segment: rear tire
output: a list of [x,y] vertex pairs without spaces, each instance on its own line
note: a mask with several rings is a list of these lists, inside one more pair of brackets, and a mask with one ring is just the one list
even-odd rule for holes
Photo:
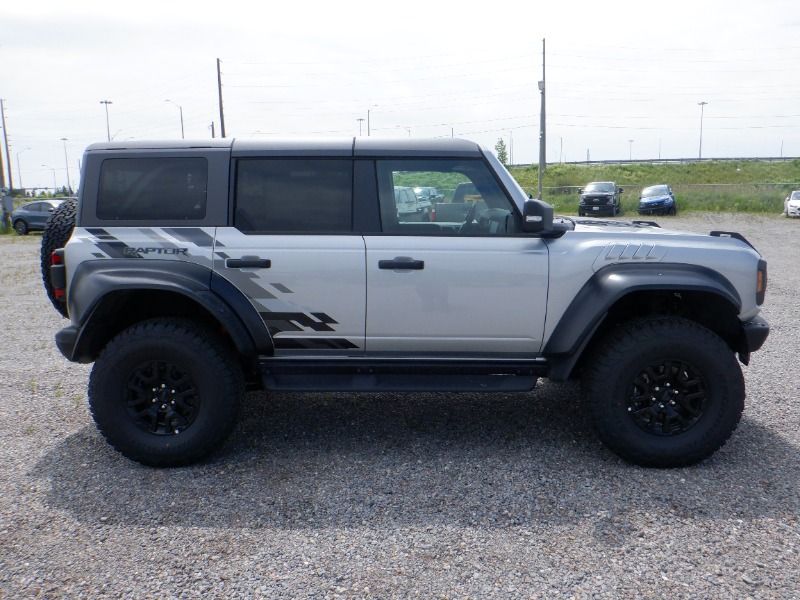
[[71,236],[75,225],[77,205],[77,199],[68,199],[55,208],[48,219],[43,232],[40,255],[40,262],[42,278],[46,293],[55,309],[64,317],[68,317],[66,304],[55,297],[50,278],[51,253],[58,248],[63,248]]
[[697,323],[677,317],[652,317],[628,322],[610,333],[593,352],[583,376],[585,399],[597,433],[602,442],[625,460],[638,465],[650,467],[679,467],[694,464],[708,457],[725,444],[737,426],[744,407],[745,389],[741,371],[734,354],[720,337]]
[[92,415],[101,433],[112,446],[129,459],[154,467],[170,467],[188,465],[205,457],[221,446],[235,426],[244,387],[243,374],[231,349],[213,332],[188,320],[174,319],[156,319],[136,324],[114,337],[106,346],[95,363],[89,380],[89,403]]

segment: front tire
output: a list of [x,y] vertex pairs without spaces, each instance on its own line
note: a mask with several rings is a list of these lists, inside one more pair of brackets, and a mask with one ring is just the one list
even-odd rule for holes
[[19,219],[12,225],[16,233],[21,236],[26,235],[30,232],[27,224],[23,219]]
[[221,446],[234,427],[244,388],[242,371],[230,349],[215,333],[190,321],[177,319],[157,319],[139,323],[123,331],[110,341],[94,364],[89,383],[89,403],[92,415],[101,433],[114,448],[130,459],[153,467],[170,467],[187,465],[202,459]]
[[602,442],[626,461],[645,467],[679,467],[694,464],[708,457],[725,444],[737,426],[744,407],[745,389],[741,371],[734,354],[720,337],[697,323],[677,317],[654,317],[630,321],[614,330],[597,346],[583,375],[585,398],[597,433]]

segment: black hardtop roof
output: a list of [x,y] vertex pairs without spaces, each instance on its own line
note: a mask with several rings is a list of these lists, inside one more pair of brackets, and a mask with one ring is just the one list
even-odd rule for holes
[[407,157],[481,157],[481,150],[479,145],[471,141],[452,138],[426,139],[389,139],[360,137],[356,138],[271,139],[263,140],[224,138],[218,138],[207,140],[166,140],[110,142],[96,143],[89,146],[86,151],[162,150],[207,149],[230,148],[234,156],[272,155],[277,156]]

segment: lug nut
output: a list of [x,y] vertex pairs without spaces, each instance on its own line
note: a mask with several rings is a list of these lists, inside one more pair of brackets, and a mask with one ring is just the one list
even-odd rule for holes
[[655,391],[660,391],[660,387],[657,386],[653,389],[655,389]]
[[161,407],[162,409],[166,409],[167,407],[167,405],[166,404],[162,404]]

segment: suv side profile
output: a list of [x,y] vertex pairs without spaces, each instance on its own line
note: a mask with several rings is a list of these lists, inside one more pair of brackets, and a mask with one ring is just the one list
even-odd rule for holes
[[[465,140],[358,140],[155,142],[93,144],[84,152],[81,197],[54,210],[42,242],[43,275],[50,300],[71,322],[56,334],[56,345],[68,360],[94,364],[89,381],[89,406],[96,425],[112,446],[129,458],[154,467],[184,465],[201,459],[218,448],[232,431],[244,389],[315,391],[439,391],[526,392],[540,379],[582,378],[586,405],[601,441],[625,459],[640,465],[666,467],[696,463],[720,448],[737,426],[744,404],[744,381],[736,359],[746,364],[767,338],[769,327],[759,314],[766,290],[766,262],[739,233],[664,234],[654,223],[554,218],[552,207],[527,195],[490,151]],[[466,210],[445,221],[424,221],[396,209],[396,189],[428,186],[455,190]]]
[[612,182],[591,182],[584,187],[579,189],[579,197],[578,216],[594,215],[598,216],[602,215],[615,216],[622,213],[620,201],[620,194],[625,190]]
[[43,231],[50,215],[59,205],[63,201],[57,200],[38,200],[40,201],[29,202],[20,206],[13,211],[11,215],[11,222],[14,229],[18,235],[26,235],[31,231]]

